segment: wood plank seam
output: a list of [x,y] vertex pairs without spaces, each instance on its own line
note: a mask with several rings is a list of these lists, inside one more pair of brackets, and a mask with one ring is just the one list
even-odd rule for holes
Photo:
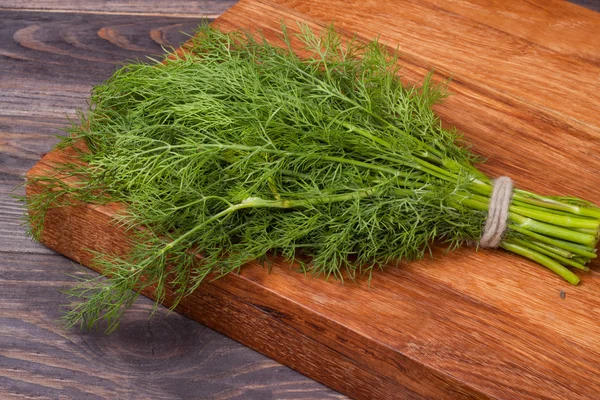
[[169,18],[196,19],[217,19],[222,13],[163,13],[141,12],[109,11],[98,11],[70,9],[56,9],[33,8],[23,9],[0,6],[0,11],[24,13],[38,13],[61,14],[93,15],[119,16],[146,17]]

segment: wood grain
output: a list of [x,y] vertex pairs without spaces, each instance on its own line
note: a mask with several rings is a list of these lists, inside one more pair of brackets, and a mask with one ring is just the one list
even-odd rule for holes
[[[272,273],[253,263],[240,273],[206,284],[180,304],[177,310],[355,398],[444,398],[595,399],[600,391],[600,298],[600,264],[595,261],[579,287],[571,287],[539,266],[504,252],[463,249],[446,255],[438,248],[432,258],[376,274],[369,286],[364,280],[344,285],[301,276],[275,258]],[[304,21],[314,28],[324,27],[334,18],[337,27],[348,34],[358,31],[358,40],[367,40],[379,33],[382,41],[391,47],[401,44],[404,79],[418,81],[433,66],[439,78],[453,74],[452,98],[437,110],[446,122],[458,125],[480,155],[493,155],[483,167],[487,173],[512,175],[520,186],[537,191],[577,195],[597,202],[600,197],[600,122],[597,111],[598,54],[585,46],[568,49],[549,46],[558,31],[551,30],[531,36],[519,30],[516,34],[484,22],[481,15],[463,15],[428,0],[403,2],[403,7],[394,7],[390,1],[345,3],[285,0],[243,0],[215,22],[223,29],[260,28],[268,40],[275,41],[281,19]],[[81,249],[99,246],[124,252],[125,235],[111,224],[114,207],[82,206],[58,209],[49,214],[43,243],[87,265],[90,255]],[[68,152],[50,154],[31,171],[32,175],[49,173],[53,163],[69,156]],[[499,18],[512,1],[496,7],[488,1],[473,1],[461,5],[481,4]],[[510,8],[539,29],[544,18],[528,17],[529,7]],[[573,11],[569,5],[556,3],[550,10],[548,19]],[[563,43],[577,43],[582,31],[562,31]],[[594,15],[583,15],[583,21],[594,20]]]
[[0,179],[18,181],[23,173],[35,163],[41,153],[49,151],[56,142],[55,135],[64,134],[62,129],[69,126],[68,118],[76,118],[76,109],[85,107],[92,85],[98,84],[109,77],[119,65],[129,60],[144,59],[148,56],[162,54],[162,46],[175,46],[187,38],[181,31],[192,32],[199,22],[188,19],[145,17],[113,16],[71,14],[25,13],[0,10],[0,18],[5,22],[0,25],[0,37],[8,39],[0,42],[0,128]]
[[[484,1],[426,0],[432,5],[450,13],[456,14],[458,17],[468,19],[506,33],[545,48],[567,55],[571,55],[598,62],[598,35],[588,33],[598,31],[600,24],[600,13],[592,13],[578,5],[566,3],[562,0],[530,1],[512,1],[500,2],[492,0]],[[600,7],[600,1],[594,1],[589,4],[595,3],[596,7]]]
[[[24,195],[24,188],[13,189],[23,181],[24,174],[54,145],[78,107],[84,109],[92,86],[108,78],[117,67],[127,61],[162,54],[162,46],[177,46],[187,38],[181,31],[190,33],[201,20],[195,16],[167,17],[158,13],[152,16],[120,14],[115,2],[95,3],[99,13],[77,12],[80,2],[60,1],[61,5],[75,12],[7,11],[0,0],[0,128],[0,399],[5,400],[30,398],[43,399],[291,399],[334,399],[346,397],[191,320],[162,308],[149,321],[148,316],[153,305],[149,299],[142,299],[125,318],[127,326],[109,338],[100,332],[84,333],[75,330],[67,331],[58,324],[62,306],[69,301],[61,292],[76,283],[76,276],[91,273],[50,249],[25,237],[21,221],[25,208],[11,194]],[[203,1],[178,2],[181,7],[192,5],[206,11]],[[35,2],[18,2],[17,6],[36,7]]]
[[148,56],[162,54],[162,46],[171,46],[182,41],[187,37],[179,31],[191,32],[201,20],[147,17],[112,16],[68,14],[29,13],[2,11],[2,18],[5,22],[0,29],[0,36],[13,39],[4,41],[0,45],[0,55],[5,60],[0,65],[0,72],[4,78],[0,81],[1,115],[53,118],[62,118],[66,109],[73,110],[84,105],[92,85],[102,82],[121,64],[129,60],[144,59]]
[[154,15],[164,17],[184,17],[197,19],[206,16],[214,18],[236,3],[236,0],[204,0],[200,1],[184,0],[174,0],[170,1],[152,0],[139,1],[133,0],[86,0],[72,1],[50,0],[38,0],[34,2],[15,0],[1,0],[0,8],[19,10],[27,10],[53,12],[76,12],[80,14],[91,13],[124,15],[128,14],[143,15]]
[[58,291],[74,284],[74,279],[66,276],[65,272],[80,276],[86,273],[60,255],[36,254],[3,254],[0,264],[2,275],[2,289],[0,307],[0,399],[20,398],[75,399],[249,399],[326,399],[343,398],[334,392],[263,356],[250,350],[195,322],[178,314],[167,313],[162,307],[151,321],[147,318],[153,306],[149,299],[141,300],[127,316],[127,325],[110,337],[98,332],[83,335],[76,332],[67,332],[56,322],[60,315],[60,307],[69,300]]

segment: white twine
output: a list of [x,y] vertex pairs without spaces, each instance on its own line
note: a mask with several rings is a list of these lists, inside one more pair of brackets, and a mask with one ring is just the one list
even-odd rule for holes
[[479,246],[485,248],[494,248],[498,247],[506,230],[509,209],[513,193],[513,183],[511,179],[505,175],[496,179],[493,183],[493,190],[490,198],[488,214],[482,234],[479,242]]

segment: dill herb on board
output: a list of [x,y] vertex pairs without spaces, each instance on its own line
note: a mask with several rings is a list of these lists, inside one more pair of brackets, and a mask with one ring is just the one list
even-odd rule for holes
[[[166,284],[173,286],[179,299],[195,290],[209,274],[226,275],[249,261],[275,253],[298,263],[304,271],[339,278],[370,274],[379,267],[424,257],[434,239],[446,243],[450,249],[479,239],[487,213],[493,182],[472,164],[476,161],[457,130],[444,128],[431,107],[446,96],[445,85],[433,83],[430,75],[418,87],[401,84],[397,58],[376,41],[366,44],[346,42],[331,28],[319,36],[303,26],[297,37],[308,55],[299,58],[291,48],[292,37],[282,25],[284,47],[274,47],[257,35],[239,32],[227,33],[202,26],[186,51],[150,65],[139,63],[125,66],[93,90],[90,108],[58,146],[68,146],[83,140],[90,151],[79,154],[86,167],[66,163],[60,172],[77,177],[79,183],[69,186],[56,179],[40,177],[29,183],[44,181],[46,191],[28,199],[32,236],[40,237],[47,208],[70,204],[68,198],[92,203],[123,202],[128,208],[117,221],[130,229],[134,248],[124,257],[98,252],[94,261],[111,279],[85,280],[70,292],[81,299],[66,315],[67,324],[91,327],[104,318],[112,332],[123,312],[139,295],[131,290],[154,286],[158,303],[164,298]],[[575,285],[580,279],[566,267],[584,269],[595,253],[600,222],[600,209],[584,200],[541,196],[515,188],[506,232],[499,246],[540,263]]]

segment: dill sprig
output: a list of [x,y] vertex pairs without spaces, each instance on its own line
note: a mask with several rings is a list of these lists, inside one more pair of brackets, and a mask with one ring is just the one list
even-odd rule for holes
[[[325,277],[352,278],[391,264],[422,258],[436,239],[452,249],[480,238],[492,189],[492,182],[472,164],[477,161],[457,130],[444,128],[431,107],[446,96],[446,84],[435,84],[429,74],[419,86],[407,86],[399,80],[398,57],[376,41],[365,44],[343,40],[331,27],[320,36],[303,26],[296,38],[304,46],[302,58],[291,48],[292,37],[282,25],[284,47],[271,46],[259,35],[246,32],[225,33],[202,26],[185,51],[150,65],[139,63],[123,66],[108,81],[93,90],[90,108],[60,145],[65,146],[84,139],[90,151],[79,155],[86,165],[65,165],[62,172],[85,177],[75,186],[47,185],[50,189],[28,200],[34,236],[40,236],[47,207],[66,205],[58,200],[62,197],[91,202],[121,201],[129,207],[117,220],[132,231],[133,249],[127,256],[98,253],[94,261],[110,278],[83,282],[69,293],[82,299],[66,315],[67,324],[91,327],[104,318],[111,332],[117,325],[122,311],[136,299],[132,291],[154,286],[157,303],[164,298],[167,285],[173,287],[179,299],[192,292],[211,274],[221,276],[240,269],[245,263],[274,253],[299,264],[304,271]],[[539,262],[575,285],[579,280],[566,266],[582,269],[595,254],[600,218],[600,209],[582,200],[541,196],[516,189],[502,248]]]

